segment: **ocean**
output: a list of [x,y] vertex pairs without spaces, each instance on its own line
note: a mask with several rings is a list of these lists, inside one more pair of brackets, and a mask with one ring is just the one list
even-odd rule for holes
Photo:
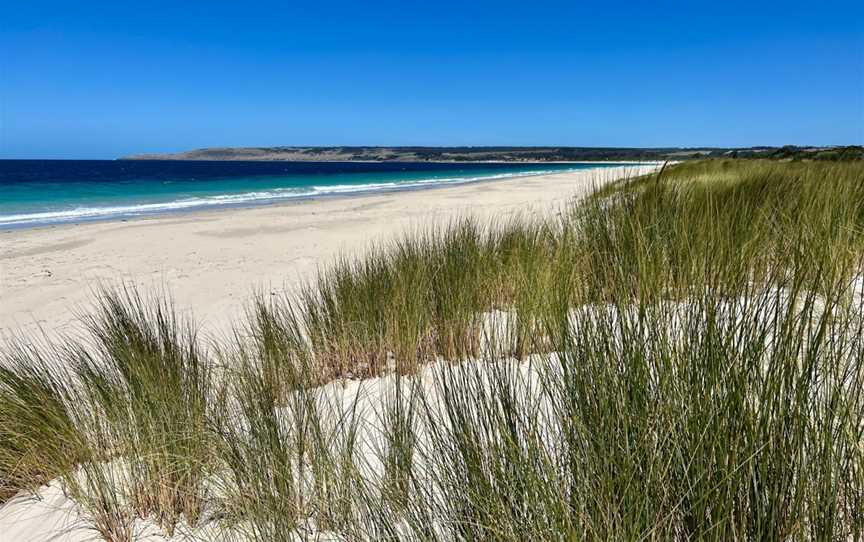
[[0,160],[0,229],[22,228],[64,223],[127,218],[148,215],[233,206],[252,206],[297,199],[415,189],[618,165],[613,163],[593,164],[433,163],[288,162],[146,161]]

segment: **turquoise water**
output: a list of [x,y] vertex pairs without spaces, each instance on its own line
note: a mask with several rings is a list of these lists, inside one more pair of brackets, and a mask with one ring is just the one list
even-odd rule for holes
[[615,165],[621,164],[493,164],[230,162],[18,161],[0,161],[0,228],[29,227],[60,223],[111,219],[221,207],[257,205],[296,199],[425,188]]

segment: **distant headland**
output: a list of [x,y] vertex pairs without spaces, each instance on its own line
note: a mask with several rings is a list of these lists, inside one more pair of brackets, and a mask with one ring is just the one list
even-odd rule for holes
[[478,147],[368,146],[297,147],[292,146],[270,147],[212,147],[174,153],[137,154],[120,158],[126,160],[302,161],[385,161],[408,162],[542,162],[565,161],[654,161],[720,157],[791,159],[851,159],[864,157],[864,148],[859,146],[841,147],[803,147],[793,146],[775,147],[765,146],[741,148],[700,147],[696,148],[669,147],[661,148],[611,147],[508,147],[482,146]]

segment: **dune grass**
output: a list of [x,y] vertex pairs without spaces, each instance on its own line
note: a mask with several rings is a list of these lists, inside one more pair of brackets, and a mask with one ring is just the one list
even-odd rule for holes
[[13,489],[32,489],[59,475],[66,491],[91,515],[92,528],[109,541],[133,540],[135,519],[151,518],[170,535],[181,520],[193,526],[201,517],[205,496],[203,481],[211,462],[210,402],[215,398],[210,363],[202,353],[191,322],[182,322],[165,296],[146,298],[131,289],[106,290],[97,301],[97,311],[86,321],[90,334],[85,340],[66,340],[52,346],[23,346],[21,341],[5,355],[0,381],[4,440],[2,471],[16,474],[6,477]]
[[92,461],[68,482],[82,500],[92,492],[93,485],[115,484],[118,478],[123,479],[120,506],[129,506],[133,512],[125,517],[152,518],[170,535],[181,518],[193,526],[201,517],[205,496],[203,480],[207,473],[211,451],[208,410],[213,399],[212,367],[201,351],[192,324],[178,317],[172,305],[164,298],[145,299],[133,289],[106,291],[99,299],[99,310],[88,323],[93,342],[68,346],[68,363],[81,390],[79,401],[86,406],[80,419],[81,430],[101,444]]
[[484,224],[470,218],[412,233],[357,260],[339,259],[297,295],[255,300],[233,343],[204,348],[192,325],[162,298],[146,298],[131,290],[106,291],[89,326],[91,339],[48,348],[14,345],[4,350],[0,382],[0,477],[4,493],[29,490],[59,476],[105,540],[134,540],[141,519],[151,520],[168,535],[183,536],[176,527],[209,528],[207,539],[271,541],[313,538],[323,531],[348,540],[827,540],[864,539],[864,168],[861,164],[706,161],[666,167],[661,173],[608,185],[555,215]]
[[764,283],[798,261],[796,272],[819,277],[826,289],[839,277],[851,277],[860,262],[864,221],[864,190],[860,165],[834,165],[710,162],[674,166],[657,175],[617,184],[564,213],[559,220],[518,220],[503,224],[479,224],[471,220],[458,221],[442,231],[419,231],[358,261],[339,261],[306,290],[299,310],[317,356],[330,370],[329,376],[375,374],[386,366],[388,353],[408,370],[437,357],[453,359],[476,355],[480,339],[478,317],[495,310],[513,311],[515,354],[521,355],[531,350],[520,345],[536,335],[533,325],[538,315],[557,303],[572,306],[623,297],[662,299],[684,295],[693,286],[716,288],[729,295],[753,282]]
[[68,396],[69,381],[65,379],[66,374],[54,358],[47,358],[40,348],[17,339],[5,346],[0,367],[0,503],[13,496],[21,489],[33,490],[73,467],[80,458],[82,445],[75,431],[69,404],[63,400]]

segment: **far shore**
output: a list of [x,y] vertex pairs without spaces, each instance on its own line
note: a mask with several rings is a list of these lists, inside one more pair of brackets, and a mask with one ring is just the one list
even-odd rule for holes
[[192,309],[204,330],[221,332],[244,307],[252,292],[279,292],[315,277],[315,271],[340,255],[354,255],[411,230],[442,224],[468,214],[503,221],[511,217],[561,208],[571,198],[587,192],[591,187],[627,176],[641,175],[657,169],[657,164],[640,163],[626,166],[514,178],[427,189],[308,199],[245,208],[221,208],[119,220],[59,225],[0,231],[0,337],[38,329],[48,332],[75,333],[79,328],[77,315],[86,310],[100,284],[134,283],[146,289],[167,288],[180,309]]
[[391,161],[354,159],[350,160],[327,160],[323,159],[315,160],[280,159],[276,158],[271,159],[259,158],[254,159],[242,158],[199,159],[181,158],[151,158],[121,157],[117,161],[142,161],[213,162],[274,162],[307,163],[338,162],[347,163],[395,163],[418,164],[449,164],[453,165],[472,164],[501,164],[514,165],[527,164],[531,165],[554,164],[590,164],[605,165],[612,164],[641,165],[662,164],[668,160],[482,160],[460,161],[436,160],[395,160]]

